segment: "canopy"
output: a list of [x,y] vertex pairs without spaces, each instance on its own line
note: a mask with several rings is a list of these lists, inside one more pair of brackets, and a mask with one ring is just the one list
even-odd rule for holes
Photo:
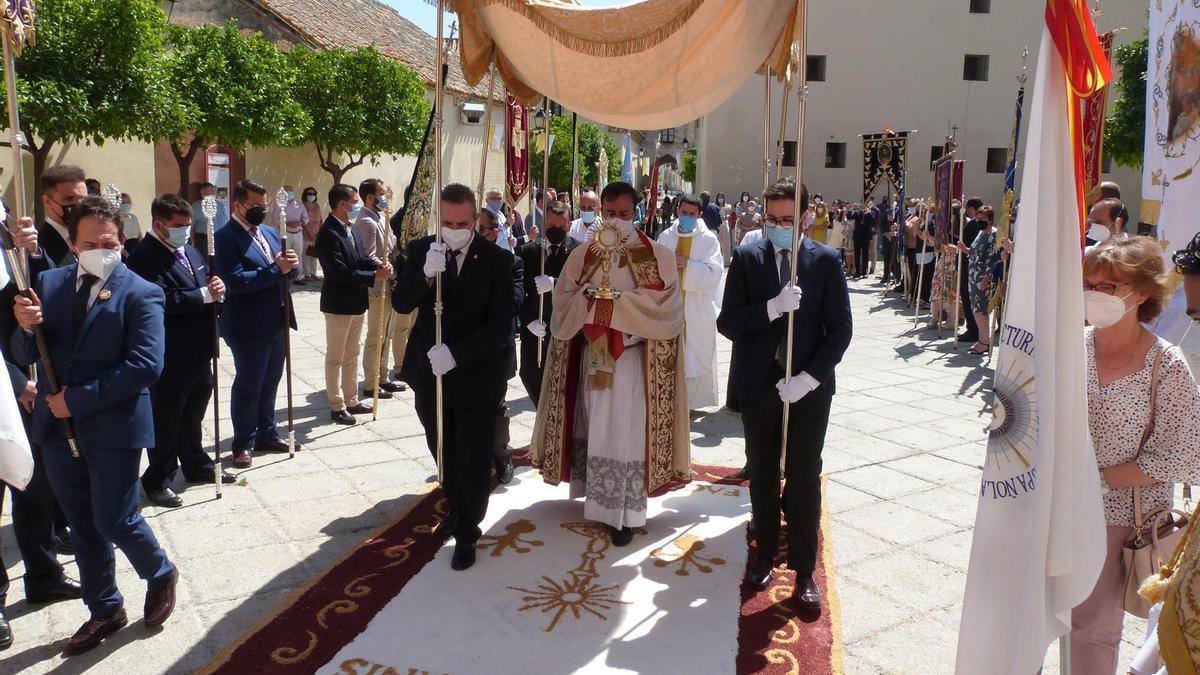
[[769,65],[782,76],[789,71],[790,48],[799,26],[796,0],[643,0],[619,7],[582,7],[573,0],[450,0],[461,26],[461,62],[467,82],[474,85],[486,75],[493,57],[510,93],[528,105],[535,105],[543,95],[584,117],[612,126],[630,129],[660,129],[681,126],[707,114],[733,95],[751,75]]

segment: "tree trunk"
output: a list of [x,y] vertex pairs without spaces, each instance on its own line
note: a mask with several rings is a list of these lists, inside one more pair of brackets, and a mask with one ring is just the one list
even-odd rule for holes
[[179,186],[178,195],[186,201],[190,201],[190,196],[188,190],[190,183],[190,166],[203,141],[198,138],[195,138],[189,143],[187,152],[183,153],[174,141],[170,143],[170,149],[177,163],[179,174]]

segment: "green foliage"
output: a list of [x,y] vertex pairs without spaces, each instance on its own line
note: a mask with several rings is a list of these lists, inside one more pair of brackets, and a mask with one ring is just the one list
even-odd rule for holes
[[690,183],[695,184],[697,179],[698,151],[694,147],[686,150],[683,159],[683,167],[682,174],[685,181]]
[[286,55],[259,33],[240,33],[234,20],[223,27],[205,25],[188,29],[171,27],[169,42],[173,50],[169,56],[167,67],[171,85],[180,96],[184,116],[168,121],[174,124],[162,130],[162,136],[178,145],[186,146],[189,135],[202,144],[217,143],[235,149],[243,149],[248,146],[296,145],[301,142],[309,126],[308,116],[291,94],[296,79]]
[[431,109],[425,99],[425,85],[413,71],[393,59],[385,57],[372,47],[362,47],[352,51],[338,48],[321,52],[298,46],[289,54],[296,74],[295,98],[311,118],[311,125],[304,139],[316,146],[321,166],[339,182],[345,172],[369,159],[374,163],[380,154],[414,155],[418,150]]
[[[38,13],[36,44],[28,45],[16,62],[21,126],[34,157],[35,197],[41,196],[35,180],[46,167],[52,149],[57,143],[87,141],[100,146],[109,138],[153,141],[164,120],[179,114],[178,100],[168,83],[162,57],[167,18],[155,0],[41,0],[37,3]],[[35,199],[35,214],[41,217],[41,200]]]
[[[598,187],[600,148],[606,148],[609,163],[608,182],[619,180],[621,164],[620,146],[593,124],[582,122],[578,124],[580,185],[594,188]],[[552,186],[568,188],[572,183],[572,122],[570,114],[551,118],[551,134],[556,138],[550,154],[550,182]],[[538,156],[532,164],[536,184],[541,182],[541,162]]]
[[1111,106],[1111,114],[1106,120],[1104,151],[1116,164],[1137,168],[1142,166],[1144,155],[1146,75],[1148,63],[1148,40],[1144,38],[1121,46],[1115,50],[1116,68],[1119,74],[1116,84],[1118,96]]

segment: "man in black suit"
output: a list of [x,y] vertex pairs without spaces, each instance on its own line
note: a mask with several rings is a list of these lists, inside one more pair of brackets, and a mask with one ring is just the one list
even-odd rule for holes
[[[502,358],[505,365],[505,380],[510,380],[517,375],[517,361],[515,337],[517,328],[517,309],[522,305],[525,295],[523,258],[511,254],[513,269],[513,318],[509,325],[509,331],[506,337]],[[493,449],[493,456],[498,483],[507,484],[513,479],[512,450],[510,444],[510,429],[507,406],[502,399],[495,418],[496,434]],[[477,234],[495,245],[501,232],[499,221],[495,212],[488,208],[480,209],[477,219]]]
[[67,243],[70,239],[67,228],[67,224],[80,202],[88,193],[83,170],[77,166],[61,165],[47,168],[39,179],[42,192],[42,201],[45,213],[45,222],[38,227],[38,235],[41,246],[55,267],[60,267],[74,263],[77,259]]
[[969,264],[968,255],[970,246],[983,228],[984,222],[976,218],[978,210],[984,206],[982,198],[976,196],[969,199],[965,202],[963,210],[963,222],[961,239],[958,232],[953,232],[952,236],[961,252],[959,280],[959,296],[961,307],[961,312],[960,316],[965,317],[965,331],[957,336],[957,342],[970,343],[975,343],[979,341],[978,327],[973,318],[973,313],[970,304],[969,273]]
[[[31,443],[34,465],[33,475],[23,491],[10,487],[12,503],[12,530],[25,567],[23,576],[26,602],[33,605],[50,603],[82,597],[80,584],[66,576],[56,556],[57,544],[55,532],[56,515],[60,510],[50,487],[39,445]],[[18,366],[10,351],[9,338],[17,327],[15,316],[10,311],[0,311],[0,367],[7,368],[28,434],[31,412],[38,386],[29,376],[29,369]],[[33,281],[52,264],[38,243],[37,233],[31,218],[24,218],[18,223],[13,217],[9,231],[16,249],[28,254],[28,269]],[[7,649],[13,642],[13,635],[4,613],[4,603],[9,587],[9,578],[4,561],[0,558],[0,650]],[[0,307],[12,306],[17,291],[15,281],[9,281],[0,291]],[[3,483],[0,483],[0,508],[3,502]],[[5,269],[5,262],[0,261],[0,270]]]
[[[511,256],[475,233],[477,209],[473,191],[462,184],[445,185],[440,196],[440,225],[444,243],[437,243],[433,236],[411,241],[392,301],[394,310],[403,314],[419,310],[402,366],[402,376],[414,390],[416,411],[425,431],[430,451],[436,456],[437,439],[435,381],[441,375],[444,389],[443,485],[451,510],[435,531],[441,536],[453,535],[457,541],[450,567],[464,571],[475,563],[475,544],[481,533],[479,526],[486,512],[490,487],[491,451],[494,446],[495,425],[479,423],[493,417],[507,390],[503,349],[513,321],[513,262]],[[435,289],[439,273],[442,286],[442,344],[435,346]]]
[[354,227],[362,207],[358,191],[350,185],[336,184],[328,193],[330,212],[318,233],[315,244],[324,274],[319,310],[324,314],[326,329],[325,375],[332,420],[338,424],[353,425],[356,421],[353,415],[372,413],[372,406],[359,402],[357,372],[364,317],[369,305],[369,289],[390,277],[392,267],[385,261],[377,263],[368,255]]
[[851,212],[849,218],[853,223],[852,239],[854,247],[855,269],[854,278],[861,278],[868,275],[868,266],[871,261],[871,252],[880,216],[878,210],[874,206],[873,202],[868,202],[865,207],[856,206]]
[[[544,367],[538,361],[538,335],[542,337],[542,359],[550,347],[546,335],[553,309],[550,297],[545,297],[544,308],[540,299],[550,293],[572,250],[582,242],[568,236],[570,225],[570,214],[566,205],[557,200],[548,204],[543,237],[522,246],[518,253],[528,271],[524,279],[524,298],[519,308],[521,332],[520,378],[535,408],[539,402]],[[542,268],[543,250],[545,257],[544,273]]]
[[[155,434],[154,447],[148,449],[149,463],[140,480],[150,502],[166,507],[179,507],[184,502],[172,488],[176,472],[180,467],[187,483],[214,483],[214,459],[203,450],[202,425],[211,398],[213,383],[211,366],[215,315],[211,307],[222,299],[226,288],[219,277],[211,276],[202,254],[188,243],[191,234],[192,212],[190,205],[176,194],[164,194],[151,204],[152,226],[148,234],[129,256],[126,263],[131,270],[164,291],[166,344],[163,374],[150,388]],[[222,482],[233,483],[235,476],[222,472]]]
[[[741,401],[745,441],[749,458],[751,499],[757,554],[748,566],[746,582],[762,590],[769,584],[778,544],[780,524],[780,463],[783,403],[790,404],[786,456],[787,489],[783,499],[788,525],[788,566],[797,573],[795,598],[803,609],[820,609],[820,592],[812,578],[816,560],[821,497],[820,484],[821,456],[834,388],[834,369],[850,343],[852,326],[849,298],[836,251],[805,236],[799,244],[796,265],[797,286],[791,286],[791,236],[803,236],[794,224],[795,181],[786,176],[765,192],[767,239],[736,249],[727,278],[723,306],[717,322],[719,331],[732,341],[736,367],[730,377],[730,388]],[[785,383],[787,314],[795,311],[792,378]],[[801,212],[807,211],[807,191],[802,184],[800,198]]]

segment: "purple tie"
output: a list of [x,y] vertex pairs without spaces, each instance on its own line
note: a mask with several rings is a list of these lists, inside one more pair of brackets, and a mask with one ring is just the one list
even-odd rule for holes
[[189,273],[193,273],[193,269],[183,249],[179,248],[180,249],[175,249],[174,254],[177,259],[185,268]]
[[273,259],[270,248],[258,227],[254,227],[251,231],[253,236],[265,255],[269,261]]

